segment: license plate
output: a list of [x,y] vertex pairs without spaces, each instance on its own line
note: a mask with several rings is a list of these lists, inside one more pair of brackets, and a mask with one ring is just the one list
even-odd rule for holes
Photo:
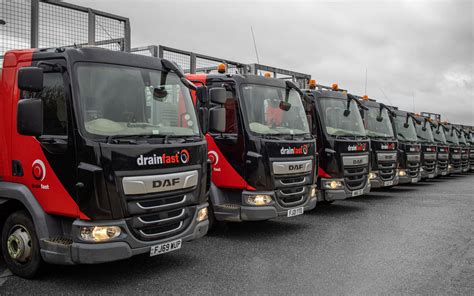
[[417,183],[418,182],[418,178],[412,178],[411,181],[411,183]]
[[297,208],[289,209],[287,212],[287,217],[292,217],[300,215],[304,213],[304,207],[301,207]]
[[428,178],[433,178],[436,176],[434,174],[430,174],[429,173]]
[[180,239],[176,240],[157,245],[151,247],[150,254],[150,256],[154,256],[174,251],[180,249],[182,245],[182,241],[183,240]]
[[393,181],[385,181],[384,184],[384,186],[392,186],[393,185]]
[[447,175],[447,172],[441,172],[442,177],[443,176]]
[[363,192],[364,194],[363,189],[358,190],[352,191],[352,197],[359,196],[363,194]]

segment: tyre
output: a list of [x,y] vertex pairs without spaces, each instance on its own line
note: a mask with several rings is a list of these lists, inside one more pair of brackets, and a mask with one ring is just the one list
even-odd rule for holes
[[7,266],[13,274],[25,278],[32,278],[36,276],[40,270],[43,262],[40,252],[39,241],[37,237],[33,222],[29,215],[24,211],[19,211],[12,214],[7,218],[3,227],[1,239],[2,249],[3,256]]

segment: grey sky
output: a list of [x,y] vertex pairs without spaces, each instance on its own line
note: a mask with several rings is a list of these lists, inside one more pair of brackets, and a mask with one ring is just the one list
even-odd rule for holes
[[70,2],[125,16],[130,18],[132,31],[132,47],[155,44],[159,44],[249,63],[256,61],[252,40],[250,25],[254,28],[261,63],[311,74],[319,83],[328,84],[335,82],[353,93],[364,95],[365,72],[368,68],[368,95],[381,101],[398,106],[402,109],[413,111],[413,95],[415,99],[415,111],[428,111],[441,113],[444,118],[452,122],[474,125],[474,77],[474,6],[471,1],[281,1],[175,1],[116,0],[112,1],[72,0]]

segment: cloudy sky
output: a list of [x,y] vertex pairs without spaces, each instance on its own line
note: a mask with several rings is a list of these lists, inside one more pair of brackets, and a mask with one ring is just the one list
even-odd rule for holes
[[250,27],[253,26],[261,63],[311,74],[321,84],[337,83],[351,92],[363,95],[365,91],[365,74],[367,69],[368,76],[367,95],[409,111],[428,111],[440,113],[449,121],[474,125],[474,6],[472,1],[294,1],[196,1],[172,0],[168,1],[124,0],[71,0],[70,2],[125,16],[130,19],[132,31],[132,47],[154,44],[159,44],[249,63],[257,62]]

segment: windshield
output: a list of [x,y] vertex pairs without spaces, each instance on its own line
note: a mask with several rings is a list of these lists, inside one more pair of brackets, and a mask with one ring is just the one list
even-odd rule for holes
[[445,132],[446,140],[452,144],[459,144],[458,135],[457,137],[457,132],[451,127],[449,127],[449,130]]
[[[255,85],[247,84],[242,86],[242,98],[244,103],[244,107],[250,131],[259,134],[272,134],[295,135],[309,134],[309,128],[308,123],[301,99],[300,95],[293,89],[289,89],[260,85]],[[286,110],[280,109],[280,104],[286,100],[291,106]]]
[[411,118],[408,119],[408,127],[404,126],[406,122],[406,116],[408,115],[398,115],[398,116],[394,118],[395,126],[395,127],[397,134],[398,139],[403,140],[413,141],[417,141],[417,135],[413,119]]
[[369,110],[365,112],[367,119],[367,126],[366,130],[369,137],[393,137],[394,135],[393,129],[390,120],[388,112],[385,108],[382,109],[381,116],[382,121],[378,121],[377,119],[380,113],[380,109],[373,107],[369,107]]
[[175,74],[161,71],[116,65],[96,64],[79,64],[77,67],[78,85],[85,130],[90,134],[102,136],[164,135],[175,136],[192,136],[200,134],[192,102],[189,91]]
[[467,143],[464,131],[461,131],[461,133],[458,133],[459,143],[467,145]]
[[446,144],[446,138],[444,128],[441,126],[439,126],[439,130],[438,131],[438,126],[435,127],[434,126],[432,132],[435,140],[444,144]]
[[[423,122],[420,124],[416,124],[416,130],[418,138],[419,139],[423,141],[430,142],[434,142],[434,139],[433,134],[431,130],[430,125],[428,122]],[[425,127],[425,129],[422,128]]]
[[351,100],[349,106],[350,113],[346,117],[344,114],[347,107],[347,100],[332,98],[322,98],[320,101],[323,119],[324,119],[326,126],[326,130],[328,134],[336,136],[366,136],[366,132],[363,123],[357,104]]

